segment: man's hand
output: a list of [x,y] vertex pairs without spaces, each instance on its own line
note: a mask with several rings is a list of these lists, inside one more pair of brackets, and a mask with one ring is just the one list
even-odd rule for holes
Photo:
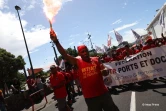
[[109,75],[109,71],[105,69],[101,71],[102,75],[104,76],[108,76]]
[[52,41],[56,42],[58,40],[57,37],[57,36],[53,29],[51,27],[50,33],[50,37]]

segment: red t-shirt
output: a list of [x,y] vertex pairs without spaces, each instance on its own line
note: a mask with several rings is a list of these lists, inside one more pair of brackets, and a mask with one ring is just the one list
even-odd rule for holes
[[122,56],[117,56],[116,58],[114,57],[110,59],[110,62],[115,61],[117,61],[122,60]]
[[69,83],[73,80],[72,79],[71,75],[72,77],[71,73],[65,72],[66,80],[67,83]]
[[100,64],[97,57],[92,57],[91,60],[91,62],[86,62],[81,59],[82,58],[78,59],[77,60],[79,74],[78,72],[79,76],[80,83],[82,87],[82,91],[85,98],[90,98],[99,96],[109,91],[108,90],[106,87],[105,87],[102,75],[100,70],[101,68],[100,69]]
[[29,89],[34,88],[34,86],[32,86],[35,82],[35,80],[33,79],[29,79],[26,81]]
[[124,59],[123,55],[120,55],[118,56],[117,57],[118,62],[119,60],[123,60]]
[[104,58],[104,62],[109,62],[110,61],[110,57],[104,57],[103,60]]
[[135,53],[136,54],[140,52],[142,50],[136,50]]
[[[64,75],[60,72],[59,72],[55,75],[51,74],[50,78],[50,82],[52,87],[55,86],[59,85],[62,81],[65,81]],[[65,98],[67,95],[66,88],[65,87],[65,83],[64,86],[63,86],[60,88],[54,90],[55,97],[58,98]]]
[[146,50],[156,47],[153,43],[151,46],[149,45],[144,46],[143,49],[144,50]]
[[128,50],[124,50],[122,54],[123,58],[129,56],[129,55],[133,55],[133,51],[130,49]]

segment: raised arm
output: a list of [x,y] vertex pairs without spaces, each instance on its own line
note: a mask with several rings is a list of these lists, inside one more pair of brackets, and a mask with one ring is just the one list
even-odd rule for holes
[[55,44],[60,54],[69,62],[73,65],[77,65],[77,59],[76,58],[69,55],[67,53],[64,48],[63,48],[59,42],[55,33],[53,29],[51,29],[50,32],[50,37],[51,39]]

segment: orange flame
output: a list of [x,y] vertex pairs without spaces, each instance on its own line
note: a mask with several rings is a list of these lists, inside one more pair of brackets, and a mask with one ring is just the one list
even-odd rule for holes
[[52,25],[52,23],[54,19],[53,20],[54,16],[56,16],[61,8],[62,4],[62,0],[43,0],[44,5],[43,9],[45,13],[47,18],[48,18],[50,23],[50,28]]

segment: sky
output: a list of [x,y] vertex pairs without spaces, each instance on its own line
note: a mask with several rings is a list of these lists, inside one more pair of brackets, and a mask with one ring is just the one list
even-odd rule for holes
[[[147,28],[147,24],[149,24],[157,13],[156,10],[161,8],[164,4],[166,0],[59,0],[63,2],[58,13],[54,18],[53,28],[57,34],[60,42],[64,48],[74,47],[84,43],[90,48],[91,48],[89,40],[87,38],[87,33],[90,33],[93,45],[102,46],[102,44],[107,44],[108,33],[111,37],[112,45],[119,45],[112,30],[114,29],[120,33],[123,37],[123,40],[134,43],[135,39],[131,31],[131,29],[135,30],[138,34],[142,35],[147,33],[145,29]],[[54,64],[54,53],[49,35],[49,23],[43,10],[43,0],[0,0],[0,47],[5,49],[13,54],[17,57],[18,55],[22,55],[26,63],[25,67],[28,68],[30,67],[29,59],[28,59],[24,41],[18,17],[17,13],[14,7],[17,5],[21,7],[20,13],[24,31],[32,62],[34,68],[43,68],[47,70],[51,64]],[[58,56],[59,54],[57,50]]]

